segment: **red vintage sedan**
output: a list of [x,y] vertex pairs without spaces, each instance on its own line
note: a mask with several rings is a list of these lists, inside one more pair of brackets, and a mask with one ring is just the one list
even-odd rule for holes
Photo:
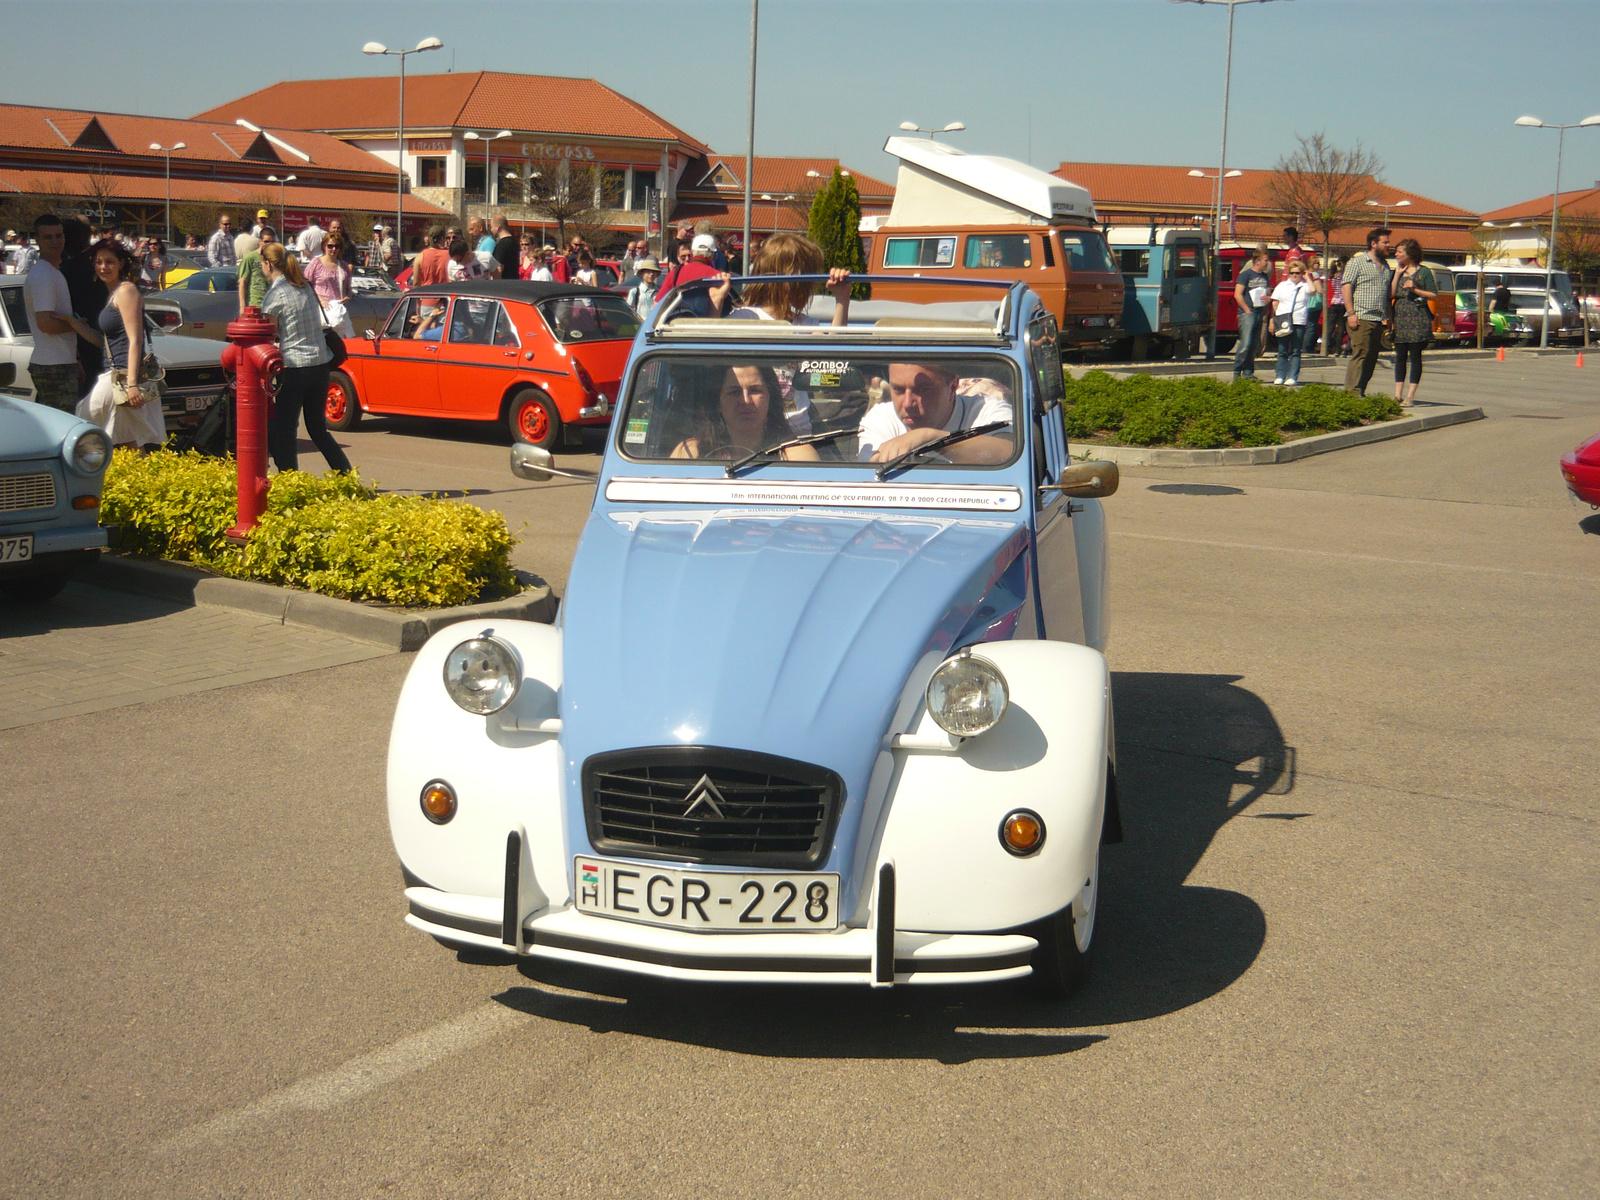
[[1560,464],[1563,477],[1573,495],[1580,500],[1593,506],[1600,507],[1600,435],[1590,439],[1562,457]]
[[362,339],[346,339],[347,361],[331,373],[326,412],[330,429],[352,429],[363,414],[389,414],[506,422],[513,439],[548,449],[561,446],[581,426],[607,424],[614,409],[623,368],[640,322],[622,297],[600,289],[564,284],[513,280],[477,281],[414,288],[401,298],[385,323]]

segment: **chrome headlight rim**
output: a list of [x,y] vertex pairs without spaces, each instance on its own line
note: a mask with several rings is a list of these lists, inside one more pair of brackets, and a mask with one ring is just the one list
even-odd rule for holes
[[[68,468],[77,475],[91,477],[99,474],[105,470],[111,458],[111,445],[105,433],[96,426],[90,425],[69,435],[62,445],[62,456]],[[81,461],[80,448],[93,447],[90,451],[91,458],[97,451],[99,458],[98,465],[86,465]]]
[[[943,661],[934,670],[924,691],[924,702],[926,710],[936,725],[947,734],[958,739],[979,737],[991,730],[1001,722],[1009,708],[1009,685],[1001,669],[990,660],[972,652],[969,645]],[[958,721],[935,700],[935,687],[941,684],[943,673],[959,669],[968,670],[976,669],[980,674],[987,673],[1000,692],[998,704],[992,706],[992,718],[978,724]]]
[[[523,664],[520,655],[512,643],[488,630],[457,643],[446,655],[442,664],[441,675],[445,691],[460,709],[474,716],[490,716],[503,710],[515,700],[524,678]],[[484,656],[484,661],[500,659],[493,677],[500,681],[499,685],[487,692],[463,685],[465,664],[458,656],[463,654]]]

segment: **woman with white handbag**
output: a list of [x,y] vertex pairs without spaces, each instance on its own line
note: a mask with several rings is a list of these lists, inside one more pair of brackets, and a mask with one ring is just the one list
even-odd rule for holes
[[1297,386],[1309,314],[1308,307],[1314,286],[1308,281],[1306,266],[1301,260],[1291,260],[1287,266],[1286,277],[1274,289],[1269,300],[1270,326],[1277,341],[1277,349],[1274,384]]
[[342,337],[352,339],[355,335],[352,322],[348,312],[348,302],[352,294],[352,269],[344,260],[344,245],[342,235],[330,231],[323,239],[321,256],[310,259],[303,271],[306,281],[312,285],[322,306],[325,326],[334,330]]
[[119,240],[108,237],[94,247],[93,267],[96,276],[106,287],[110,296],[96,320],[106,354],[107,368],[88,395],[78,403],[77,414],[105,429],[113,446],[126,446],[148,451],[161,448],[167,436],[162,406],[162,369],[153,352],[148,352],[145,334],[145,314],[141,293],[134,282],[135,264],[131,254]]

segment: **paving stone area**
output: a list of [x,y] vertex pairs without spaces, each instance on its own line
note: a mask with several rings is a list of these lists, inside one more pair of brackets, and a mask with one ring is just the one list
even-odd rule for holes
[[378,657],[393,652],[386,647],[229,609],[200,605],[190,606],[73,583],[51,603],[27,607],[0,603],[0,730]]

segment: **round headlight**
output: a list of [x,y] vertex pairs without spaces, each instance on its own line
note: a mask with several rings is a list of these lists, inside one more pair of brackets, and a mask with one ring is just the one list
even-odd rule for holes
[[70,464],[75,471],[84,474],[94,474],[104,469],[110,455],[110,444],[105,434],[98,427],[82,431],[70,448]]
[[493,636],[481,636],[461,643],[451,650],[444,662],[443,675],[445,689],[460,708],[476,715],[488,715],[504,709],[515,698],[522,681],[522,667],[516,651],[508,642]]
[[963,650],[960,655],[947,660],[934,671],[926,691],[926,703],[929,714],[940,728],[955,737],[973,737],[988,731],[1001,720],[1009,703],[1008,689],[1003,675],[994,665]]

